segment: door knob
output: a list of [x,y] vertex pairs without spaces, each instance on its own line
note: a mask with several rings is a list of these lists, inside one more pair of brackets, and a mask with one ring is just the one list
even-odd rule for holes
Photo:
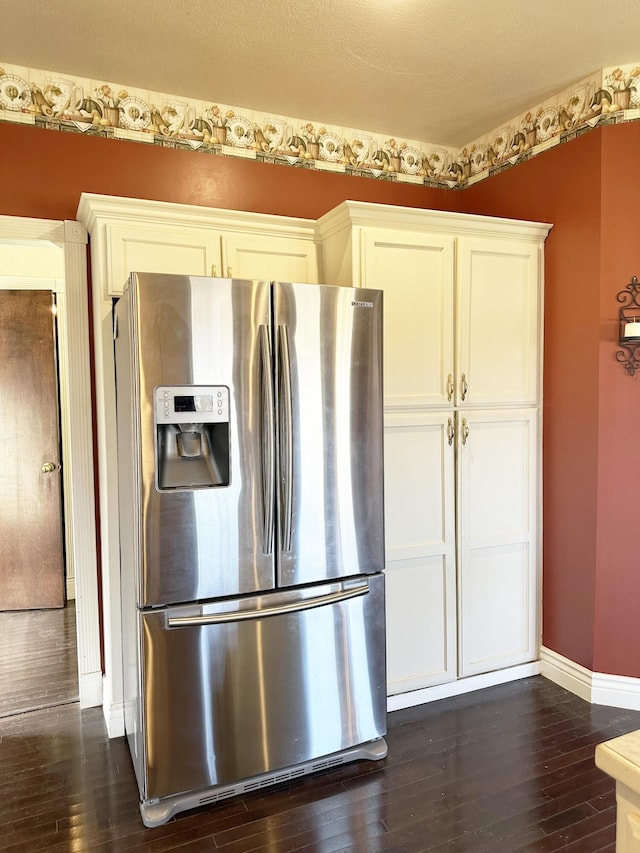
[[49,462],[46,462],[42,465],[41,469],[42,473],[47,474],[51,473],[56,470],[57,466],[53,463]]

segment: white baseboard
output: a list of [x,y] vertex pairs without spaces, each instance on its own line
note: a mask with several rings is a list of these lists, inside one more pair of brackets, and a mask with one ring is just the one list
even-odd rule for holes
[[111,696],[109,689],[109,683],[105,677],[103,677],[103,715],[106,723],[108,736],[112,738],[124,736],[125,732],[124,717],[124,702],[113,702]]
[[66,577],[66,600],[75,600],[76,596],[75,585],[75,578],[71,577]]
[[416,706],[441,699],[459,695],[476,690],[540,674],[540,661],[529,663],[475,676],[471,676],[431,687],[425,688],[387,697],[387,708],[388,712]]
[[101,671],[86,673],[79,675],[79,699],[81,708],[85,708],[96,707],[102,705],[103,697],[103,675]]
[[122,737],[125,733],[124,718],[124,705],[121,703],[107,707],[103,705],[103,711],[106,723],[108,736],[110,738]]
[[541,647],[541,674],[578,696],[593,704],[599,704],[631,710],[640,710],[640,679],[594,672],[578,664],[550,649]]

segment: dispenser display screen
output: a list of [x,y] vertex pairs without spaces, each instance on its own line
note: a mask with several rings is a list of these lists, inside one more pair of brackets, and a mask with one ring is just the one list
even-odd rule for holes
[[195,412],[195,400],[193,396],[174,396],[174,410],[177,412]]
[[193,396],[179,395],[174,396],[174,412],[212,412],[214,408],[213,399],[212,395],[197,395]]

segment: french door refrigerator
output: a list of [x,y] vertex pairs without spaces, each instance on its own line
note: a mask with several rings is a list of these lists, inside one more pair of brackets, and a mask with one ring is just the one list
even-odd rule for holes
[[163,823],[177,812],[356,759],[385,757],[386,695],[383,559],[382,292],[320,285],[133,273],[114,311],[125,702],[125,726],[140,792],[142,818],[147,827]]

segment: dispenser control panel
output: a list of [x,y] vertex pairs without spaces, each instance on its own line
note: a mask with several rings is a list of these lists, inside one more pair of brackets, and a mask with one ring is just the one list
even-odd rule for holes
[[175,424],[194,423],[224,423],[229,422],[229,389],[225,386],[159,386],[154,391],[156,424],[169,423]]

